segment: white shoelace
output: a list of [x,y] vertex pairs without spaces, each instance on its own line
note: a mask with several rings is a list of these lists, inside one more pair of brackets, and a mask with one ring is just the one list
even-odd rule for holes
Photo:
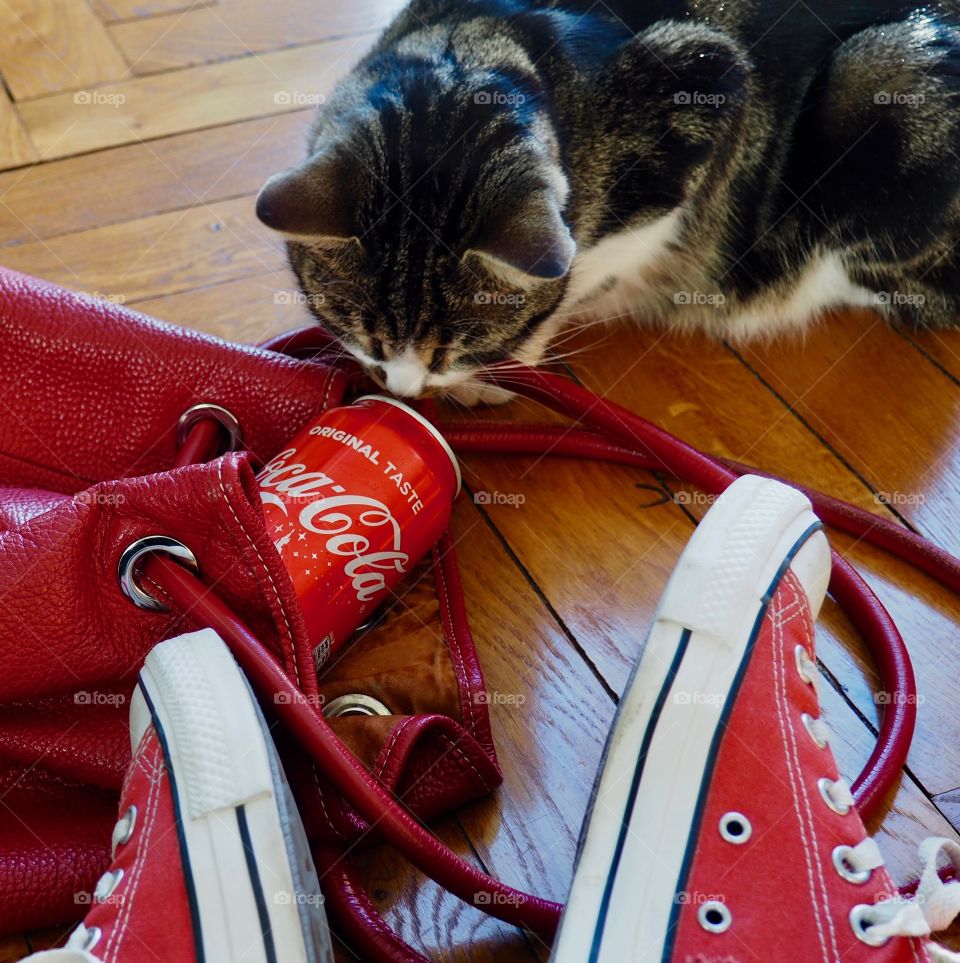
[[[918,937],[927,936],[946,929],[960,913],[960,881],[954,880],[944,882],[937,873],[941,854],[945,854],[958,872],[960,872],[960,843],[947,838],[933,837],[924,841],[919,848],[923,869],[916,894],[911,897],[895,896],[870,906],[859,907],[866,922],[865,932],[869,934],[869,942],[877,946],[893,937]],[[846,857],[851,866],[857,869],[871,869],[879,865],[879,850],[874,842],[868,839],[853,849]],[[960,953],[953,952],[935,943],[930,943],[927,948],[933,963],[960,963]]]

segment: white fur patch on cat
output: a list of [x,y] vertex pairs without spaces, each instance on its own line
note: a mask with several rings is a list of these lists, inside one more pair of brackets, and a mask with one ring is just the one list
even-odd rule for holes
[[681,212],[678,207],[664,216],[641,227],[625,229],[605,238],[576,257],[565,299],[565,308],[576,310],[579,302],[600,295],[602,288],[612,280],[616,283],[623,281],[634,284],[641,281],[644,271],[667,256],[669,245],[678,238],[681,222]]
[[731,336],[737,339],[747,339],[760,335],[767,336],[802,328],[812,320],[829,309],[844,306],[876,307],[877,301],[874,292],[852,283],[837,252],[829,252],[809,262],[796,284],[788,295],[731,316],[726,325]]

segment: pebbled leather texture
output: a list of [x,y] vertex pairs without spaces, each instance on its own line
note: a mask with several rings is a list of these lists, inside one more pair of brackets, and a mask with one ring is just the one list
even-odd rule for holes
[[5,411],[0,423],[0,476],[4,483],[73,494],[100,480],[147,475],[169,469],[176,454],[176,424],[182,412],[199,403],[215,403],[230,410],[241,423],[245,446],[260,458],[272,456],[312,414],[340,401],[347,378],[330,366],[310,365],[256,347],[233,345],[214,337],[159,322],[116,305],[73,292],[10,271],[0,270],[0,368],[4,373]]
[[22,767],[0,778],[11,786],[3,795],[3,816],[0,825],[0,933],[20,932],[81,917],[88,907],[76,899],[74,894],[91,892],[110,859],[110,836],[116,817],[116,793],[59,781],[33,771],[25,777]]

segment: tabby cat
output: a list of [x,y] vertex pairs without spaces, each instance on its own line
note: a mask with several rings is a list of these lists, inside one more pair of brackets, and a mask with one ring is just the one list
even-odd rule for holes
[[391,391],[406,396],[445,390],[467,401],[499,399],[474,378],[481,366],[512,357],[536,364],[564,322],[629,316],[733,338],[800,328],[832,306],[866,304],[895,320],[923,326],[953,325],[960,299],[960,257],[954,247],[960,228],[960,2],[904,6],[882,0],[557,0],[413,0],[326,101],[311,132],[307,161],[268,180],[256,203],[260,219],[286,236],[290,260],[314,315]]

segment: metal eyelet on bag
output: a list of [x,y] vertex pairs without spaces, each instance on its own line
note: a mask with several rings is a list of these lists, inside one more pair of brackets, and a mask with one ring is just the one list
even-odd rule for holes
[[123,551],[118,562],[117,575],[121,590],[137,606],[144,609],[156,611],[168,611],[167,606],[152,597],[137,585],[137,565],[143,557],[153,552],[159,552],[170,555],[184,562],[195,573],[199,572],[198,560],[187,546],[175,539],[161,535],[152,535],[135,540]]
[[752,832],[752,826],[746,816],[738,812],[732,811],[723,815],[719,824],[719,831],[722,838],[728,842],[737,845],[744,845],[750,839]]
[[333,718],[351,715],[373,716],[378,715],[392,715],[391,711],[385,704],[369,695],[359,694],[348,694],[337,697],[324,706],[322,713],[325,718]]
[[854,849],[848,845],[838,845],[832,852],[833,865],[840,876],[847,881],[859,885],[869,882],[872,876],[872,870],[868,869],[858,870],[854,869],[850,862],[850,855]]
[[870,935],[875,922],[872,917],[873,907],[867,904],[859,904],[854,906],[849,915],[849,922],[856,937],[862,942],[873,947],[882,947],[889,941],[890,937],[877,938]]
[[214,420],[226,430],[228,437],[228,444],[225,451],[237,451],[243,447],[242,430],[239,422],[235,415],[227,409],[219,405],[211,403],[199,403],[186,410],[177,421],[176,436],[177,446],[181,447],[185,442],[192,427],[202,420]]
[[725,932],[732,925],[732,915],[725,903],[714,900],[702,903],[698,910],[697,917],[700,926],[706,931],[717,934]]

